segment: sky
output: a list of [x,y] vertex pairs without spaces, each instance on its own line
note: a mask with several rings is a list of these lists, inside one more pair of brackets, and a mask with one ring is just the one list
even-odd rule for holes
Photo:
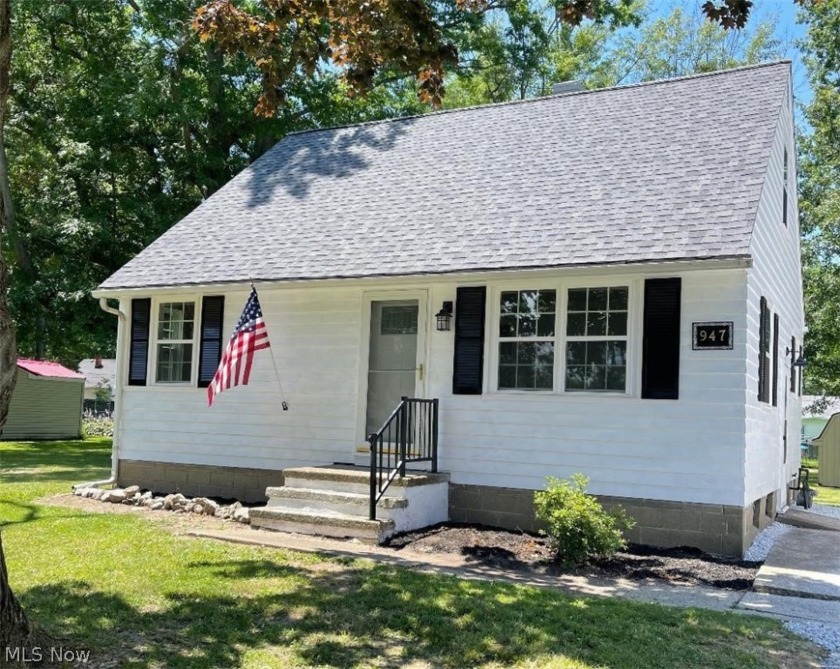
[[[812,96],[807,77],[807,72],[797,43],[806,37],[806,30],[804,25],[797,23],[798,7],[793,0],[755,0],[747,28],[763,21],[773,21],[776,25],[775,36],[783,45],[783,57],[792,60],[794,98],[799,105],[807,104],[811,100]],[[701,0],[652,0],[649,5],[654,15],[667,15],[675,7],[681,7],[687,12],[697,12]]]

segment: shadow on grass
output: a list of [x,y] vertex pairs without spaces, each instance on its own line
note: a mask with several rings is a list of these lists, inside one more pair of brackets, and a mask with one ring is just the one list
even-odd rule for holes
[[110,439],[93,439],[91,440],[32,442],[0,442],[0,481],[7,483],[30,483],[63,481],[80,482],[100,477],[110,469],[111,443]]
[[[814,655],[791,639],[777,639],[777,628],[769,620],[748,624],[739,616],[664,608],[622,601],[571,599],[546,590],[434,577],[382,566],[325,572],[295,565],[278,565],[266,560],[224,560],[188,565],[183,588],[165,594],[161,606],[137,608],[118,594],[99,590],[85,582],[57,583],[28,589],[22,598],[31,615],[72,646],[93,648],[95,660],[125,667],[240,667],[249,651],[273,658],[278,666],[305,664],[329,667],[381,666],[394,668],[415,661],[446,667],[476,666],[486,663],[538,665],[562,657],[578,660],[580,667],[608,666],[612,669],[638,669],[642,657],[647,668],[810,666],[792,660],[797,654],[813,661]],[[211,595],[189,592],[190,572],[205,576],[208,569],[232,587]]]

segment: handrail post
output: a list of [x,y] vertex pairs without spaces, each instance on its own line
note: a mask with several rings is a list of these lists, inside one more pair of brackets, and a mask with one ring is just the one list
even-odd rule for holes
[[402,415],[402,420],[400,421],[399,452],[399,477],[404,479],[406,471],[407,445],[409,430],[410,411],[409,410],[409,398],[405,396],[402,399],[401,411]]
[[369,436],[370,454],[371,458],[370,463],[370,488],[369,511],[369,520],[376,520],[377,492],[377,483],[378,474],[376,465],[377,451],[377,434],[373,433]]
[[431,470],[434,474],[438,472],[438,432],[439,426],[438,421],[439,399],[434,397],[432,404],[432,461]]

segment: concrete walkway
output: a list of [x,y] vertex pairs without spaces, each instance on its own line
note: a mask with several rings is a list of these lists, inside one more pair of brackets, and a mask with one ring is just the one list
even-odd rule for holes
[[366,558],[381,563],[405,567],[426,573],[445,574],[463,578],[554,588],[575,596],[609,596],[679,607],[694,607],[722,611],[729,610],[766,615],[785,620],[809,621],[833,624],[840,624],[840,532],[794,528],[779,538],[758,573],[752,590],[747,593],[700,586],[690,587],[654,582],[643,583],[620,578],[573,576],[548,576],[533,572],[520,572],[494,568],[473,562],[466,556],[418,552],[406,547],[398,552],[378,546],[313,536],[237,528],[233,530],[202,530],[189,532],[188,536],[214,539],[243,544],[355,558]]
[[754,613],[768,614],[785,619],[811,621],[840,624],[840,533],[829,530],[803,529],[797,527],[779,537],[757,575],[752,590],[744,596],[736,608]]
[[694,607],[720,611],[732,610],[744,596],[744,592],[701,586],[674,586],[655,581],[643,583],[629,579],[564,575],[558,576],[500,569],[472,562],[468,557],[450,554],[425,553],[405,548],[398,552],[378,546],[314,536],[256,530],[244,531],[238,527],[236,530],[205,530],[188,532],[187,536],[220,540],[242,544],[331,555],[339,557],[364,558],[381,563],[404,567],[425,573],[444,574],[466,579],[553,588],[574,596],[605,596],[685,608]]

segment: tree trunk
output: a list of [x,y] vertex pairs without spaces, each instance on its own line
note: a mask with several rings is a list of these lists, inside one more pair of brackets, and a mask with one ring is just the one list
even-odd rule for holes
[[[10,188],[4,138],[4,131],[9,90],[9,73],[12,46],[10,28],[10,0],[0,0],[0,250],[2,246],[3,231],[7,228],[8,221],[15,218]],[[4,255],[0,251],[0,434],[6,421],[11,395],[15,385],[17,371],[15,330],[8,307],[7,296],[9,275],[4,260]],[[6,660],[6,647],[17,647],[26,648],[35,645],[36,634],[9,585],[1,536],[0,538],[0,662]]]
[[[7,658],[6,649],[27,648],[37,645],[34,641],[35,632],[25,613],[11,589],[9,584],[2,543],[2,535],[0,535],[0,665]],[[25,654],[31,658],[31,653]]]

